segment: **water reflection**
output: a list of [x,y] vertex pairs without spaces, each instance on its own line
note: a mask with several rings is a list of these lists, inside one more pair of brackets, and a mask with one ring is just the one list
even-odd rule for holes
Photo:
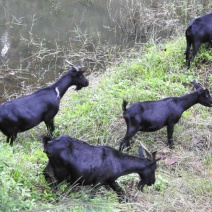
[[[183,26],[192,17],[205,12],[210,8],[210,1],[206,0],[189,0],[181,2],[168,0],[146,0],[142,1],[142,5],[143,13],[139,16],[133,13],[133,19],[126,18],[128,15],[127,3],[135,3],[139,6],[141,1],[135,0],[71,0],[44,0],[6,0],[0,2],[0,40],[1,44],[0,77],[0,85],[2,89],[0,91],[1,102],[11,97],[12,93],[19,93],[28,89],[31,87],[36,88],[55,80],[62,72],[69,68],[64,64],[64,58],[71,59],[73,63],[78,63],[88,65],[97,70],[104,69],[106,62],[112,59],[117,60],[121,48],[127,48],[134,45],[137,42],[144,42],[153,34],[157,37],[170,36],[172,33],[172,29],[179,25]],[[141,19],[144,22],[138,22],[137,16]],[[130,30],[127,30],[124,20]],[[133,24],[128,20],[134,20]],[[104,45],[110,45],[109,49]],[[137,31],[139,36],[135,36]],[[121,14],[125,16],[118,16]]]
[[0,40],[2,45],[1,53],[1,57],[3,57],[3,59],[6,55],[10,47],[9,39],[8,34],[8,33],[9,32],[5,31],[2,36]]

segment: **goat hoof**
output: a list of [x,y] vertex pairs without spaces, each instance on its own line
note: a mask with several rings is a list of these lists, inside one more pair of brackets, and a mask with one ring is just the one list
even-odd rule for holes
[[118,201],[120,202],[118,203],[128,203],[129,202],[128,198],[122,197],[120,197]]
[[174,145],[168,145],[169,147],[169,149],[174,149]]
[[128,146],[125,145],[121,147],[120,146],[119,151],[123,152],[125,149],[128,153],[131,148],[132,147]]

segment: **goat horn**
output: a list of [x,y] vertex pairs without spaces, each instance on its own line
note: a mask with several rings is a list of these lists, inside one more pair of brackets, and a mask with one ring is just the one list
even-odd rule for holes
[[73,64],[66,59],[65,60],[69,65],[74,66]]
[[77,71],[79,71],[79,68],[70,62],[66,59],[65,60],[66,62],[73,67],[75,67],[73,68]]
[[152,155],[142,143],[140,143],[140,144],[145,151],[147,158],[152,158]]

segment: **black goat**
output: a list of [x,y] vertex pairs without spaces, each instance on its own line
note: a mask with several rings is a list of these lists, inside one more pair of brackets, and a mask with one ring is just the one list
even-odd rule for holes
[[11,146],[16,138],[18,133],[28,130],[39,124],[40,122],[44,121],[51,136],[54,130],[54,117],[57,113],[59,109],[60,100],[71,85],[76,85],[76,90],[80,90],[83,86],[84,87],[88,86],[88,81],[83,74],[84,70],[79,66],[76,65],[71,67],[69,71],[57,81],[53,84],[47,87],[40,89],[32,94],[21,97],[7,102],[0,105],[0,129],[7,137],[7,141]]
[[[202,43],[206,43],[208,42],[211,47],[212,45],[212,13],[210,13],[192,20],[187,29],[185,34],[186,36],[187,46],[185,54],[186,54],[186,58],[187,68],[190,68],[190,63],[194,58],[198,51]],[[192,54],[190,57],[190,50],[192,44]]]
[[171,97],[160,100],[153,101],[139,102],[133,103],[130,107],[126,109],[127,102],[125,100],[123,103],[123,113],[127,126],[127,131],[125,136],[121,142],[119,150],[121,151],[124,147],[130,147],[130,141],[135,134],[139,131],[150,132],[157,131],[167,125],[168,144],[171,149],[173,145],[173,136],[174,126],[179,120],[183,112],[190,108],[192,106],[198,103],[207,107],[212,107],[212,99],[209,93],[208,89],[201,88],[197,82],[193,80],[193,84],[196,89],[196,91],[181,97]]
[[[43,140],[44,146],[44,151],[47,155],[49,160],[47,165],[43,172],[46,180],[51,184],[53,188],[56,188],[58,184],[65,181],[72,184],[77,182],[81,185],[92,185],[96,188],[103,185],[108,186],[116,192],[121,199],[124,192],[115,180],[121,176],[133,173],[138,173],[140,177],[140,181],[137,187],[142,190],[145,184],[146,185],[150,186],[155,183],[155,178],[156,162],[160,159],[156,159],[156,152],[152,153],[152,159],[144,158],[141,146],[139,152],[140,157],[131,156],[123,153],[115,149],[105,146],[92,146],[87,143],[68,136],[62,136],[55,139],[46,138]],[[48,140],[52,140],[49,143]]]

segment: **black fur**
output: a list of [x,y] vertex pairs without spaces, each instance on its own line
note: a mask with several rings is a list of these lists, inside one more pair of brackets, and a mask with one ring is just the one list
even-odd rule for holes
[[7,102],[0,105],[0,129],[7,138],[7,142],[12,145],[17,136],[18,132],[23,132],[32,128],[37,125],[41,122],[44,121],[49,131],[50,135],[52,135],[54,128],[54,118],[58,111],[60,102],[61,99],[69,87],[76,84],[76,89],[78,90],[89,85],[88,81],[83,74],[85,72],[78,66],[76,71],[75,67],[77,66],[73,66],[70,71],[63,76],[55,83],[47,87],[40,89],[32,94],[21,97]]
[[[212,46],[212,13],[210,13],[197,18],[191,21],[191,22],[186,30],[185,34],[187,43],[187,46],[185,54],[186,54],[186,58],[187,68],[190,68],[190,62],[193,60],[197,53],[202,43],[209,43],[210,46]],[[190,49],[192,45],[192,53],[190,56]]]
[[71,183],[71,184],[76,182],[82,185],[92,185],[96,187],[103,185],[108,186],[114,190],[119,195],[121,199],[124,192],[115,180],[121,176],[133,173],[138,173],[140,177],[139,187],[142,191],[144,185],[150,186],[155,183],[156,160],[156,152],[152,153],[152,159],[144,158],[141,147],[139,150],[140,157],[131,156],[123,153],[115,149],[105,146],[92,146],[87,143],[68,136],[62,136],[47,142],[48,138],[44,140],[44,148],[49,160],[47,165],[43,172],[46,179],[52,186],[54,188],[56,188],[58,184],[64,181]]
[[185,95],[181,97],[171,97],[160,100],[153,101],[139,102],[133,103],[130,107],[126,109],[126,101],[123,102],[123,113],[127,126],[127,131],[125,136],[121,142],[119,150],[121,151],[124,147],[130,147],[130,141],[135,134],[139,131],[150,132],[157,131],[167,125],[167,130],[168,144],[171,149],[173,145],[173,136],[174,126],[180,119],[183,112],[195,104],[199,103],[207,107],[212,107],[212,99],[209,93],[208,89],[202,89],[195,80],[193,83],[196,89],[196,91],[192,93]]

